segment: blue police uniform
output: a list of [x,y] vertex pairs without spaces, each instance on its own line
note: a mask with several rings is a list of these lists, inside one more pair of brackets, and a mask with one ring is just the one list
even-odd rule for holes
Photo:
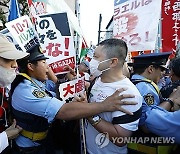
[[144,125],[145,123],[146,115],[145,113],[155,105],[156,105],[156,106],[160,104],[160,98],[158,93],[154,86],[150,83],[145,81],[146,79],[146,78],[140,75],[136,74],[134,75],[133,75],[131,79],[133,80],[131,81],[136,80],[141,80],[144,82],[140,82],[136,84],[136,86],[140,93],[143,98],[142,109],[142,113],[139,123],[139,125]]
[[[34,79],[33,80],[42,88],[40,89],[30,81],[25,79],[24,82],[22,82],[16,87],[12,96],[12,107],[17,110],[22,112],[40,116],[46,118],[48,121],[48,123],[51,123],[54,119],[57,113],[64,103],[65,102],[63,102],[59,100],[54,97],[51,97],[45,94],[44,93],[45,89],[45,85],[41,82]],[[17,145],[21,147],[31,147],[39,145],[39,143],[33,141],[21,135],[16,139],[16,141]]]
[[152,109],[146,112],[147,119],[145,120],[146,126],[151,132],[156,134],[160,136],[169,137],[175,137],[171,139],[173,140],[171,141],[175,140],[176,143],[180,144],[180,132],[179,134],[180,126],[180,110],[173,112],[169,112],[162,108],[157,106],[155,106],[151,108]]
[[[141,125],[145,124],[146,115],[145,113],[155,105],[156,106],[160,104],[159,89],[157,85],[152,81],[147,79],[141,75],[137,74],[134,74],[131,78],[132,81],[136,86],[143,97],[142,112],[142,116],[141,116],[139,125]],[[133,56],[134,61],[133,64],[132,64],[135,70],[139,68],[146,68],[151,65],[152,65],[164,68],[165,70],[165,65],[168,58],[170,54],[170,52],[166,52],[168,53],[158,53],[146,54],[134,57]],[[138,82],[135,81],[140,81]]]
[[[50,125],[55,118],[56,115],[64,103],[65,102],[61,101],[54,97],[55,93],[47,90],[54,89],[52,82],[48,81],[46,83],[42,83],[42,82],[30,77],[24,73],[19,74],[21,75],[17,75],[11,86],[11,98],[12,112],[16,120],[18,125],[23,128],[21,134],[17,137],[15,141],[14,148],[16,152],[35,153],[44,153],[48,150],[45,146],[46,146],[48,140],[47,136]],[[18,61],[19,69],[20,72],[27,72],[27,67],[28,63],[35,63],[40,60],[44,60],[47,59],[41,51],[40,47],[38,44],[27,52],[30,52],[30,56],[25,58]],[[46,85],[50,89],[46,89]],[[44,146],[39,146],[43,144]]]
[[[161,101],[159,89],[157,85],[152,81],[147,79],[140,73],[134,74],[131,78],[132,81],[136,86],[143,97],[142,112],[142,114],[140,120],[139,125],[145,125],[151,133],[155,133],[156,135],[167,136],[172,136],[174,131],[179,127],[178,121],[174,122],[173,116],[179,116],[179,113],[175,112],[175,114],[167,111],[157,106],[159,105]],[[151,54],[147,54],[138,56],[133,58],[135,63],[131,64],[132,67],[133,65],[135,72],[139,70],[140,68],[139,72],[142,72],[141,68],[144,69],[151,65],[155,67],[165,68],[165,66],[167,59],[170,54],[171,53],[153,53]],[[138,152],[142,152],[144,153],[148,152],[161,154],[162,153],[167,153],[174,147],[172,146],[163,146],[165,145],[160,146],[158,145],[154,146],[150,144],[148,145],[142,144],[132,143],[128,145],[129,150],[134,150]],[[134,135],[141,136],[149,136],[140,130]],[[179,120],[180,117],[177,117],[174,119]],[[151,135],[155,136],[153,134],[149,134],[151,137]],[[172,132],[170,129],[173,127]],[[166,129],[166,125],[168,125],[167,127]],[[179,137],[179,135],[176,136]]]
[[56,97],[56,84],[51,80],[46,80],[45,82],[45,86],[50,93],[55,97]]

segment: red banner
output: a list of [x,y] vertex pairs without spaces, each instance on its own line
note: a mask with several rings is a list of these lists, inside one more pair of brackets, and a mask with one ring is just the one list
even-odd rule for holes
[[179,14],[180,8],[180,1],[178,0],[162,0],[162,52],[174,51],[173,52],[173,54],[171,56],[172,59],[175,55],[176,51],[176,47],[180,39],[180,34],[179,30],[180,26],[179,24],[180,18],[180,12]]

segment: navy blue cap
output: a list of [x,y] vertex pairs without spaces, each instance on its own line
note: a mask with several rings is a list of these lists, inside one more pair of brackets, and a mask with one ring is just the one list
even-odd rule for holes
[[132,66],[136,66],[138,67],[150,65],[155,65],[165,67],[167,61],[169,56],[172,52],[165,52],[161,53],[156,53],[144,54],[137,56],[136,56],[131,59],[134,59],[134,63],[133,61]]
[[37,45],[35,46],[26,52],[30,53],[30,56],[28,58],[28,62],[36,61],[48,59],[49,58],[45,57],[41,48],[40,45]]

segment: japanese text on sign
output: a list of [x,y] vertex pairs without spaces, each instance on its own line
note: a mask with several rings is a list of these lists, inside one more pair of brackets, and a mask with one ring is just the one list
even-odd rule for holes
[[61,84],[60,83],[59,90],[60,94],[60,98],[65,101],[68,100],[70,100],[68,99],[74,97],[74,95],[84,91],[85,89],[85,84],[84,77],[83,77],[72,81],[71,81]]

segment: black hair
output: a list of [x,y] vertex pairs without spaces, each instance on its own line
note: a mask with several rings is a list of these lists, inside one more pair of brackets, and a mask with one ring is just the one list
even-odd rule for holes
[[170,70],[172,70],[176,76],[180,77],[180,57],[179,57],[177,58],[176,58],[171,61],[169,66]]
[[126,55],[127,57],[128,48],[126,42],[120,39],[110,38],[112,39],[107,39],[99,43],[100,46],[103,46],[103,48],[106,53],[107,58],[113,58],[115,57],[119,59],[122,64],[123,65],[125,61]]
[[[24,58],[20,60],[17,60],[18,68],[19,72],[22,73],[28,73],[27,63],[28,65],[29,61],[28,63],[28,58]],[[29,62],[31,63],[35,65],[37,65],[37,62],[39,61],[31,61],[33,62]]]

